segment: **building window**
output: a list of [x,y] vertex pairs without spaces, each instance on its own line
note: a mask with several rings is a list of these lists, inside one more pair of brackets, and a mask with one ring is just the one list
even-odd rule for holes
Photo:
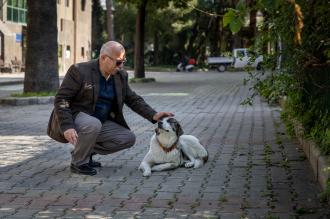
[[84,47],[81,47],[81,56],[84,57],[85,57],[85,51]]
[[28,0],[8,0],[7,5],[7,20],[10,21],[17,23],[21,23],[26,24],[27,10],[27,6],[26,1]]
[[86,0],[81,0],[81,11],[85,11],[86,5]]
[[69,59],[70,59],[71,55],[70,47],[68,44],[66,47],[66,58]]
[[69,4],[69,0],[66,0],[66,7],[67,7],[71,6]]
[[62,19],[61,17],[60,24],[60,31],[63,31],[64,21],[63,17]]

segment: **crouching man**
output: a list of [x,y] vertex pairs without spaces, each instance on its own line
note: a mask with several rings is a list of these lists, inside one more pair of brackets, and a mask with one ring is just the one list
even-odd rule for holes
[[109,41],[101,47],[99,59],[73,65],[69,69],[55,97],[54,108],[49,121],[47,132],[50,137],[57,141],[64,143],[70,143],[74,145],[74,149],[71,153],[72,157],[70,170],[74,173],[89,175],[94,175],[98,172],[93,168],[102,166],[100,162],[96,162],[91,158],[96,154],[104,155],[113,153],[133,146],[135,142],[135,136],[126,123],[123,114],[123,105],[125,104],[137,113],[149,121],[154,123],[164,116],[172,116],[173,114],[169,112],[157,112],[152,108],[138,95],[128,86],[128,73],[122,69],[125,61],[125,49],[120,43],[113,41]]

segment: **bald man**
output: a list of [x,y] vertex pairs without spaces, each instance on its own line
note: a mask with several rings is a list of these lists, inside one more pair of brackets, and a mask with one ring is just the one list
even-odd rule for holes
[[101,167],[101,163],[93,160],[93,155],[98,154],[104,155],[113,153],[133,146],[135,142],[135,135],[130,130],[123,116],[123,105],[125,104],[141,116],[153,123],[157,122],[162,116],[172,116],[173,114],[169,112],[157,112],[152,108],[138,95],[128,86],[128,75],[123,66],[126,60],[124,47],[120,43],[113,41],[109,41],[101,47],[99,59],[77,64],[71,66],[66,74],[60,87],[55,97],[54,108],[49,121],[47,132],[50,137],[57,141],[74,145],[74,149],[71,153],[72,157],[71,166],[71,172],[81,174],[90,175],[94,175],[98,172],[93,168]]

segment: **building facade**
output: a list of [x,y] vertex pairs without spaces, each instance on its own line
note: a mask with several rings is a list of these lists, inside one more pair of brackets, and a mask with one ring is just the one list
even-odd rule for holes
[[[92,4],[90,0],[57,0],[57,15],[58,37],[58,47],[59,69],[60,72],[64,72],[74,63],[90,60],[91,56],[91,28]],[[0,0],[0,64],[7,66],[11,66],[16,62],[24,64],[25,63],[26,37],[27,13],[27,0]]]

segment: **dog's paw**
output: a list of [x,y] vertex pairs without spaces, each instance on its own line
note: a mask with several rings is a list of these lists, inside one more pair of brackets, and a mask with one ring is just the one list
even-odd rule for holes
[[194,169],[199,168],[203,166],[203,161],[199,159],[196,159],[194,163],[194,168],[196,168]]
[[185,165],[186,168],[190,168],[194,166],[194,162],[186,162]]
[[145,177],[151,176],[151,171],[144,171],[143,174],[144,178]]
[[199,152],[199,156],[202,158],[207,157],[208,156],[208,152],[206,150],[202,150]]

